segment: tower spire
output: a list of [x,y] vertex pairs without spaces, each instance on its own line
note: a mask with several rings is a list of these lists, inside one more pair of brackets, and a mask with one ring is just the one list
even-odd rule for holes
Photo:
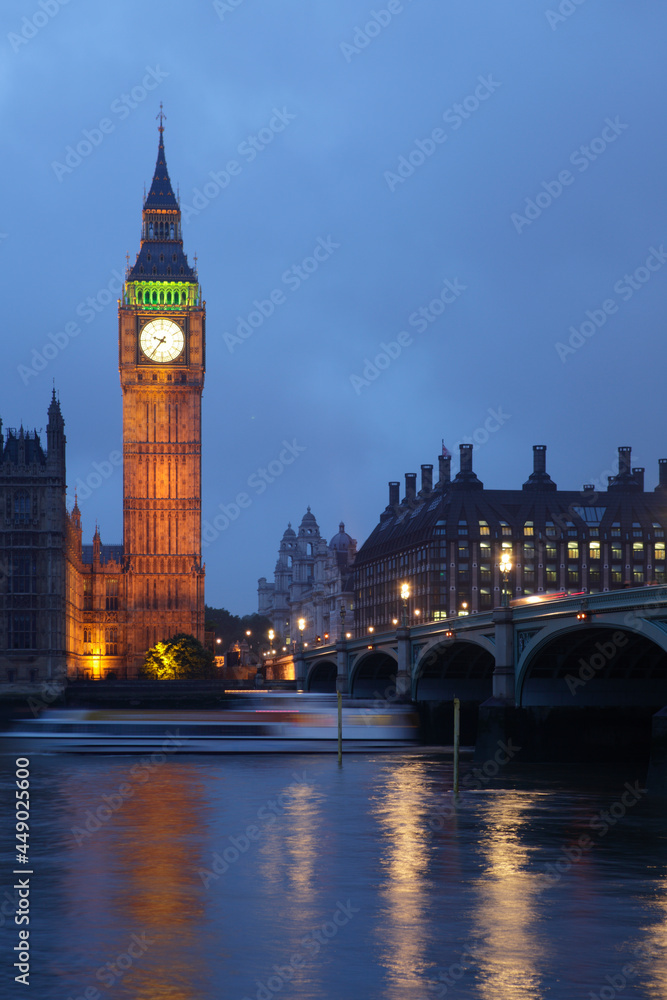
[[[144,198],[142,217],[141,246],[136,261],[126,274],[126,283],[153,281],[187,283],[198,286],[196,271],[189,264],[183,249],[180,208],[172,187],[167,167],[164,143],[164,122],[166,118],[161,104],[157,117],[159,134],[157,158],[154,174],[148,193]],[[167,302],[162,298],[152,299],[153,289],[150,302]],[[142,297],[143,302],[150,301]]]

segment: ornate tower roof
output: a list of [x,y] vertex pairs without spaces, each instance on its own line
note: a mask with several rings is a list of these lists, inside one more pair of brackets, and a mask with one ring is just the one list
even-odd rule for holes
[[144,211],[155,211],[166,210],[175,212],[179,211],[178,203],[173,191],[167,168],[163,137],[164,129],[163,123],[164,116],[161,110],[160,114],[159,139],[157,159],[152,184],[143,206]]
[[127,275],[127,282],[146,281],[191,282],[198,283],[196,272],[189,264],[183,249],[180,208],[173,191],[167,167],[163,136],[164,130],[164,115],[161,108],[158,118],[160,122],[158,129],[159,135],[158,152],[154,176],[143,206],[141,247],[134,264]]

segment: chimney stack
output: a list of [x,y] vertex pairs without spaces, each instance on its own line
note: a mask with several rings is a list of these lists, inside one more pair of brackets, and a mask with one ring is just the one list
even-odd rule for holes
[[427,464],[421,464],[421,493],[426,494],[432,492],[433,486],[433,465]]
[[618,447],[618,456],[619,466],[618,477],[631,477],[632,473],[631,466],[631,447]]
[[400,502],[400,482],[394,481],[389,482],[389,506],[393,507],[398,505]]
[[644,491],[644,477],[645,469],[642,467],[636,467],[632,469],[632,474],[639,487],[642,492]]
[[667,459],[659,459],[659,486],[667,488]]
[[472,473],[472,451],[473,447],[472,444],[459,444],[460,454],[460,473]]
[[416,496],[416,485],[417,473],[412,474],[405,474],[405,499],[409,502],[414,500]]
[[438,459],[439,465],[439,484],[444,485],[449,484],[451,480],[451,456],[439,455]]
[[546,446],[540,445],[533,445],[533,472],[537,474],[542,474],[546,472]]

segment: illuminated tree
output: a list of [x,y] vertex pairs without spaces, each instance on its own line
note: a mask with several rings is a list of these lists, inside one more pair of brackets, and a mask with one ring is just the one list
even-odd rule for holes
[[139,673],[141,678],[153,680],[182,680],[211,679],[217,676],[214,655],[208,650],[192,635],[181,633],[164,642],[158,642],[148,651]]

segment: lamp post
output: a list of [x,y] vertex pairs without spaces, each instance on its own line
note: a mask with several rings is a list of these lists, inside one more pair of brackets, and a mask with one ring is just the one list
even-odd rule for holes
[[504,551],[501,556],[500,565],[500,569],[503,581],[502,604],[505,608],[509,606],[509,589],[508,585],[509,581],[509,577],[512,567],[511,559],[508,553]]
[[410,589],[408,583],[402,584],[400,593],[402,601],[402,626],[407,628],[408,601],[410,594]]
[[305,629],[306,623],[305,618],[299,618],[297,623],[300,635],[300,639],[301,649],[303,649],[303,634]]

